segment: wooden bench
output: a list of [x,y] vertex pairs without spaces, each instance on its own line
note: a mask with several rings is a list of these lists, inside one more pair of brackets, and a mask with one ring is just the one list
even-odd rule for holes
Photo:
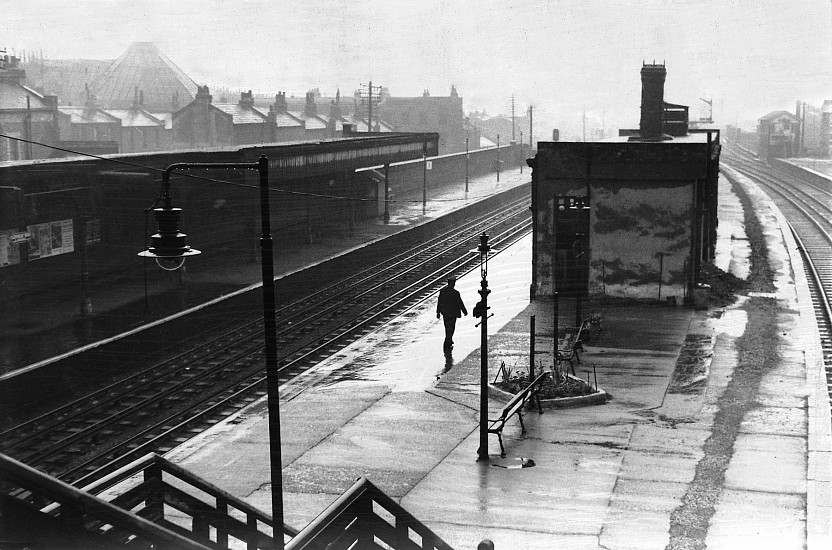
[[562,361],[568,361],[573,375],[575,375],[574,365],[572,361],[574,359],[580,364],[579,351],[583,351],[583,344],[582,339],[585,331],[589,331],[592,320],[587,319],[582,321],[579,327],[571,327],[566,330],[566,335],[563,341],[559,343],[557,353],[556,362],[559,366]]
[[522,433],[525,433],[525,427],[523,421],[523,408],[530,399],[534,397],[539,414],[543,414],[543,410],[540,403],[539,392],[544,381],[548,377],[550,373],[547,371],[538,376],[524,389],[513,397],[502,409],[499,417],[495,419],[489,419],[488,433],[492,433],[497,434],[501,449],[501,457],[506,456],[501,434],[506,422],[516,413],[520,421]]

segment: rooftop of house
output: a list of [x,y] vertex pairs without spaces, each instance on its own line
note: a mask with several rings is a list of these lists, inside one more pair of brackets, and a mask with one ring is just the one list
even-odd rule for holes
[[107,113],[120,119],[123,127],[154,127],[165,126],[165,121],[142,109],[104,109]]

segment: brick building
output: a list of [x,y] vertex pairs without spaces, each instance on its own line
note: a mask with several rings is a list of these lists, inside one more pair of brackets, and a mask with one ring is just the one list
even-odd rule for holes
[[100,108],[95,96],[88,91],[85,106],[59,106],[59,133],[62,141],[87,142],[121,142],[121,128],[122,124],[120,119]]
[[664,65],[644,65],[641,71],[643,87],[640,125],[638,130],[622,131],[620,137],[599,142],[539,142],[537,155],[532,159],[533,263],[532,296],[550,296],[556,291],[561,296],[606,295],[633,298],[684,301],[699,281],[702,264],[713,258],[716,232],[716,209],[719,156],[719,133],[715,130],[704,130],[689,134],[680,106],[663,102],[663,90],[666,71]]
[[761,158],[783,158],[797,156],[800,128],[800,118],[787,111],[774,111],[760,118],[758,122],[758,135],[759,139],[758,154]]
[[[377,108],[377,116],[399,132],[436,132],[440,134],[439,150],[441,154],[465,151],[467,138],[474,137],[467,131],[462,99],[453,85],[449,96],[431,96],[427,90],[419,97],[402,97],[384,96]],[[471,144],[475,141],[469,141],[469,147],[474,148]]]
[[166,129],[166,123],[164,119],[157,117],[143,108],[143,93],[136,88],[134,102],[130,109],[106,109],[107,113],[121,120],[121,130],[120,151],[125,153],[166,150],[170,149],[171,143],[170,131]]
[[[26,72],[19,66],[18,58],[4,56],[0,71],[0,133],[30,141],[55,145],[58,139],[58,121],[57,100],[56,96],[44,96],[33,89],[24,85]],[[3,138],[0,142],[0,161],[48,158],[53,151],[49,148],[13,139]]]

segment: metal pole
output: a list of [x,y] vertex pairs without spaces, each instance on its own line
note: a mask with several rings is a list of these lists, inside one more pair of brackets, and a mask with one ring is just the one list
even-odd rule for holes
[[529,137],[530,155],[533,151],[533,106],[529,105]]
[[469,137],[466,137],[466,152],[465,175],[465,192],[468,193],[469,189]]
[[284,549],[283,527],[284,523],[283,505],[282,458],[279,404],[279,374],[277,360],[277,348],[275,310],[273,254],[273,241],[270,228],[268,161],[265,156],[260,156],[258,163],[260,182],[261,221],[262,232],[260,240],[261,250],[264,331],[267,381],[267,403],[269,423],[272,510],[273,514],[275,548]]
[[368,113],[368,132],[372,132],[372,93],[373,89],[372,82],[371,80],[369,83],[369,90]]
[[163,173],[163,194],[161,198],[164,202],[165,208],[171,208],[170,185],[170,174],[176,169],[256,169],[260,176],[261,235],[260,239],[261,257],[264,334],[267,387],[267,409],[268,413],[272,510],[274,529],[275,548],[282,550],[284,546],[284,523],[282,465],[279,402],[279,376],[277,356],[273,254],[273,242],[270,226],[268,159],[261,155],[257,163],[177,163],[169,165]]
[[481,366],[480,389],[480,442],[478,452],[478,460],[488,460],[488,455],[488,360],[487,337],[487,322],[488,314],[487,297],[490,292],[487,281],[487,255],[489,250],[487,234],[483,233],[480,237],[480,244],[478,248],[481,261],[481,289],[477,292],[481,295],[482,310],[481,333]]
[[559,305],[559,300],[557,291],[553,291],[553,370],[557,367],[558,345],[558,327]]
[[524,162],[523,155],[523,133],[521,130],[520,135],[520,157],[521,155],[520,164],[520,174],[524,173],[523,172],[523,166]]
[[388,225],[390,216],[389,213],[389,163],[384,165],[384,183],[385,187],[384,198],[384,223]]
[[535,367],[534,363],[535,355],[535,315],[530,315],[530,355],[529,378],[530,382],[534,379],[535,375]]
[[423,216],[426,212],[426,191],[427,169],[427,162],[426,147],[426,143],[423,147]]

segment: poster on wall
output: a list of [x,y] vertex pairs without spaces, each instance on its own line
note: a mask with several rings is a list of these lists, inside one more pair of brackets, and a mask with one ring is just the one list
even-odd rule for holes
[[0,232],[0,267],[4,267],[21,263],[20,262],[20,244],[16,242],[12,239],[12,235],[17,232],[13,230],[4,230]]
[[29,242],[28,259],[31,260],[40,259],[51,256],[73,252],[74,248],[73,223],[71,219],[32,225],[27,228],[31,235]]

